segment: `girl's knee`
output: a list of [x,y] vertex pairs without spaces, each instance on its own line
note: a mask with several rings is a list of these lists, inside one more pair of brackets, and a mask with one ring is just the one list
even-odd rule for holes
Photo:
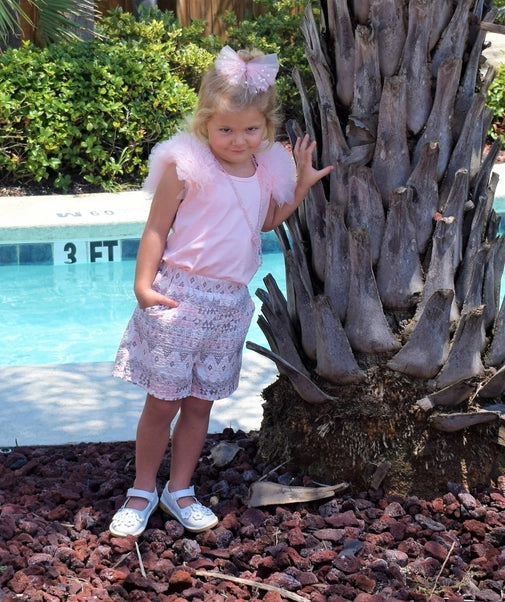
[[161,417],[166,418],[173,419],[179,410],[181,403],[180,401],[163,400],[155,397],[148,393],[147,395],[144,408],[144,412],[147,412],[151,414],[157,414]]
[[205,400],[195,397],[188,397],[181,401],[181,413],[189,413],[193,415],[198,415],[202,417],[209,417],[212,407],[214,401]]

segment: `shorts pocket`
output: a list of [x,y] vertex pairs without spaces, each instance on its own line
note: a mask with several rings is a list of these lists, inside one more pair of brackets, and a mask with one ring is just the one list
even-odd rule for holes
[[174,308],[161,304],[156,304],[158,305],[149,306],[145,308],[139,308],[140,312],[149,317],[160,317],[168,311],[170,311]]

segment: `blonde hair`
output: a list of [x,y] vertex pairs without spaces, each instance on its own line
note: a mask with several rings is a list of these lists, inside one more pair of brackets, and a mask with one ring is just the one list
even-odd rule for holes
[[[197,106],[188,128],[190,132],[194,134],[203,142],[208,144],[207,122],[216,112],[237,111],[253,108],[263,114],[266,120],[265,136],[264,137],[267,147],[271,146],[275,140],[277,125],[279,120],[275,85],[270,86],[266,91],[253,92],[243,85],[233,85],[212,66],[202,79]],[[263,56],[263,52],[256,50],[240,50],[236,52],[241,59],[247,62],[259,56]]]

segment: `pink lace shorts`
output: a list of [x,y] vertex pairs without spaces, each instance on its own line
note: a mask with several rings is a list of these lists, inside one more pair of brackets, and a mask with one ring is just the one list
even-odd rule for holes
[[246,286],[191,273],[163,263],[153,283],[153,288],[179,303],[178,308],[171,308],[161,305],[141,309],[137,306],[126,328],[116,358],[113,371],[114,376],[138,385],[157,398],[167,400],[178,400],[190,396],[211,400],[226,398],[238,387],[242,358],[242,350],[254,311],[254,304]]

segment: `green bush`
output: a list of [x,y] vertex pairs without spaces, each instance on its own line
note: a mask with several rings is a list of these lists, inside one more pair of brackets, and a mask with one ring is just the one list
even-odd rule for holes
[[185,32],[174,23],[160,36],[164,21],[150,20],[138,25],[130,14],[117,12],[105,20],[98,39],[88,42],[55,44],[41,51],[28,43],[21,49],[10,49],[0,56],[0,172],[4,182],[52,181],[58,189],[69,190],[73,179],[83,180],[106,190],[114,189],[123,183],[138,185],[146,174],[146,160],[154,143],[172,134],[183,117],[195,107],[196,93],[181,77],[195,84],[214,58],[211,53],[189,41],[187,35],[196,35],[195,31]]
[[[27,42],[21,49],[9,49],[0,56],[0,183],[6,186],[22,183],[44,183],[66,192],[76,183],[87,183],[98,189],[114,190],[121,186],[138,187],[147,174],[147,159],[154,144],[174,133],[180,123],[195,107],[201,77],[224,44],[220,38],[204,35],[204,21],[195,21],[184,29],[171,12],[144,11],[139,22],[130,14],[117,9],[101,21],[94,40],[83,42],[61,42],[40,50]],[[300,25],[305,0],[256,0],[264,10],[260,17],[247,19],[238,25],[234,15],[228,14],[225,19],[229,27],[227,42],[235,47],[253,47],[279,54],[281,67],[278,79],[279,97],[285,118],[299,117],[301,113],[299,96],[291,76],[295,64],[310,86],[311,78],[305,55]]]
[[489,137],[494,140],[500,138],[503,146],[505,143],[505,64],[498,66],[496,75],[490,87],[486,100],[487,106],[492,110],[494,115],[489,133]]
[[97,33],[104,38],[117,41],[121,40],[125,43],[150,49],[154,45],[168,45],[167,51],[171,47],[176,55],[168,57],[171,72],[197,91],[201,77],[211,64],[215,55],[222,47],[222,41],[214,35],[204,36],[205,20],[193,20],[188,27],[183,27],[171,11],[152,10],[141,10],[141,19],[138,21],[130,14],[118,9],[110,12],[108,17],[100,23]]
[[495,17],[495,22],[501,24],[505,24],[505,0],[494,0],[493,5],[498,9],[498,13],[496,19]]

